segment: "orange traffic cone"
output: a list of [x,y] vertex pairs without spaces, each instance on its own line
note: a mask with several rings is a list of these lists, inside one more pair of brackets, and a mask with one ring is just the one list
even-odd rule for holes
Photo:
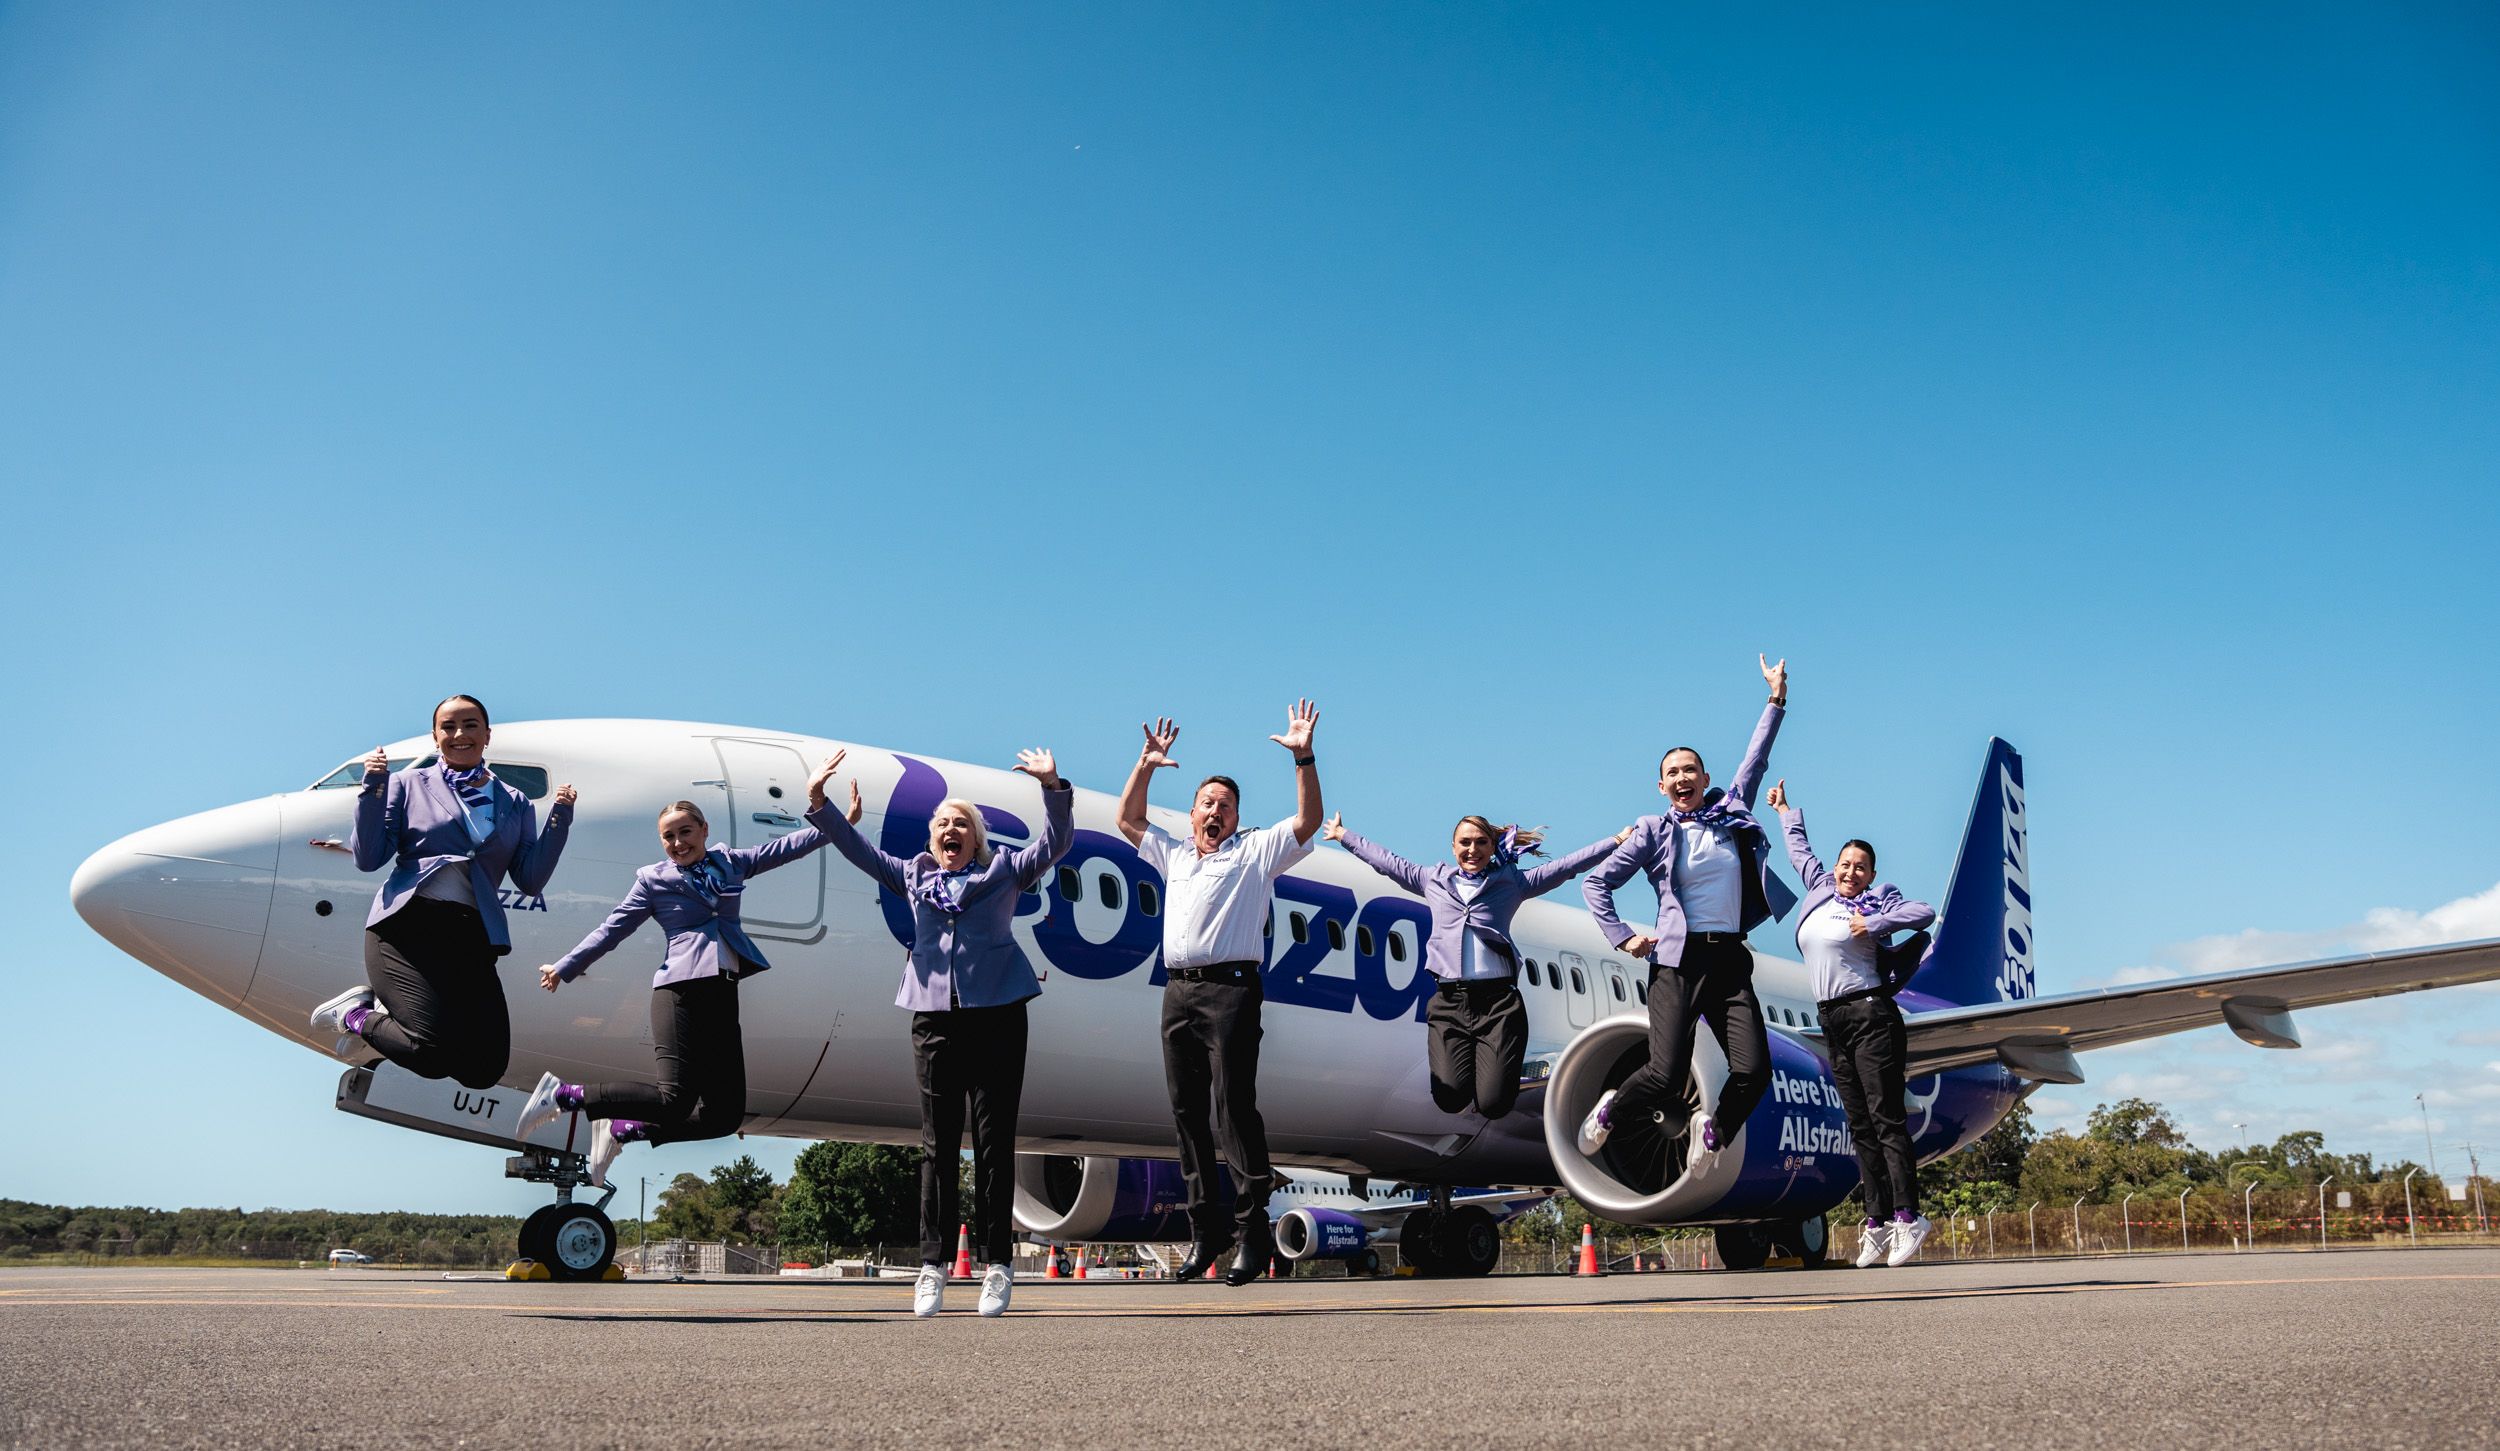
[[1081,1246],[1075,1251],[1074,1278],[1081,1280],[1088,1278],[1086,1254],[1086,1250]]
[[960,1280],[968,1280],[973,1278],[973,1266],[968,1239],[968,1225],[959,1225],[959,1235],[958,1250],[951,1277]]
[[1045,1279],[1054,1279],[1063,1278],[1060,1267],[1061,1261],[1058,1246],[1049,1244],[1046,1248],[1046,1266]]
[[1593,1225],[1584,1224],[1577,1275],[1597,1277],[1605,1273],[1599,1263],[1593,1233]]

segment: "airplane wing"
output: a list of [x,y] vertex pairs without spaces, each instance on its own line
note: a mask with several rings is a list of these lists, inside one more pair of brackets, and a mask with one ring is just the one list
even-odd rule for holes
[[[1551,1190],[1502,1191],[1452,1196],[1452,1207],[1473,1205],[1484,1208],[1498,1220],[1505,1220],[1552,1197]],[[1402,1225],[1409,1214],[1430,1206],[1429,1197],[1417,1197],[1399,1201],[1359,1207],[1324,1206],[1335,1212],[1360,1221],[1375,1231],[1390,1230]]]
[[2071,1085],[2084,1081],[2072,1054],[2223,1023],[2256,1047],[2294,1048],[2301,1045],[2290,1015],[2297,1010],[2434,988],[2500,980],[2500,938],[2191,977],[2034,999],[1937,1010],[1907,1017],[1906,1076],[1916,1078],[1947,1069],[1998,1061],[2021,1077]]

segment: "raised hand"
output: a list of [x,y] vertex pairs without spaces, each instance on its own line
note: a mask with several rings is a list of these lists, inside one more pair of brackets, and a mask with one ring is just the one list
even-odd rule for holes
[[1784,705],[1788,691],[1786,662],[1784,658],[1775,665],[1768,661],[1766,656],[1758,653],[1758,660],[1764,678],[1769,687],[1771,701]]
[[538,968],[540,984],[545,991],[552,993],[558,990],[563,980],[554,964],[543,964]]
[[846,819],[850,824],[855,825],[861,820],[864,811],[860,788],[855,777],[849,784],[849,801]]
[[559,786],[554,793],[554,801],[556,805],[573,806],[579,797],[573,784],[566,783]]
[[1341,841],[1345,834],[1342,822],[1342,813],[1338,813],[1323,826],[1322,833],[1325,839],[1331,841]]
[[1298,701],[1289,711],[1289,725],[1283,734],[1270,736],[1271,740],[1285,747],[1296,756],[1309,755],[1318,712],[1313,702],[1305,698]]
[[1045,790],[1057,790],[1063,783],[1056,770],[1054,754],[1046,748],[1018,751],[1019,762],[1013,770],[1034,776]]
[[368,777],[387,776],[389,762],[386,748],[378,746],[365,758],[363,765],[363,774]]
[[1177,725],[1168,718],[1158,718],[1155,723],[1141,725],[1146,739],[1139,763],[1152,768],[1176,767],[1177,762],[1168,755],[1180,731]]
[[1790,809],[1789,802],[1784,790],[1784,777],[1772,787],[1766,798],[1766,804],[1776,811],[1784,812]]
[[[823,808],[827,801],[826,786],[845,758],[847,753],[845,749],[838,749],[823,761],[807,783],[807,805],[810,812]],[[855,782],[852,789],[855,803],[857,798],[857,788]]]

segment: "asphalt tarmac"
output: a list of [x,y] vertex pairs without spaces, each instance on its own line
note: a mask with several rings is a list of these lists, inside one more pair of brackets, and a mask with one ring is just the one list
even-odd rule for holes
[[1844,1270],[1440,1281],[1308,1279],[1252,1285],[1024,1281],[1008,1318],[980,1320],[963,1285],[936,1321],[911,1318],[908,1282],[737,1281],[572,1286],[359,1270],[0,1269],[0,1440],[11,1446],[404,1447],[1018,1446],[1315,1448],[1348,1446],[1795,1447],[2492,1446],[2500,1416],[2500,1248],[2176,1256]]

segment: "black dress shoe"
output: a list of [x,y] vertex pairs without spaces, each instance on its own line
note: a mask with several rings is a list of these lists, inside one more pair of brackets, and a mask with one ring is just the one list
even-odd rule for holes
[[1193,1281],[1204,1277],[1211,1266],[1217,1263],[1233,1246],[1230,1239],[1215,1241],[1200,1240],[1194,1243],[1188,1255],[1174,1273],[1175,1281]]
[[1267,1232],[1253,1232],[1243,1239],[1238,1251],[1223,1277],[1227,1286],[1240,1287],[1266,1275],[1273,1252],[1272,1238]]

